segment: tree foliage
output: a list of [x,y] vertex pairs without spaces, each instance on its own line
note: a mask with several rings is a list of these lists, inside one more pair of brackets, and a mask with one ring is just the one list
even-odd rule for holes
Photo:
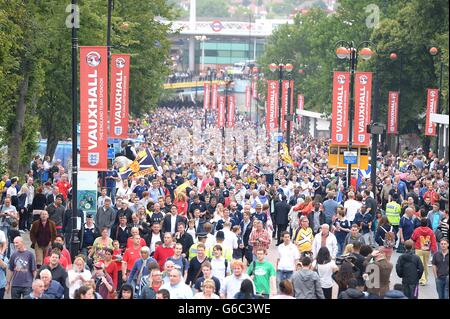
[[[417,132],[418,114],[425,112],[426,88],[438,86],[441,62],[443,65],[442,104],[448,113],[448,2],[444,0],[423,1],[417,0],[406,1],[364,0],[359,1],[341,0],[336,13],[330,15],[319,9],[310,10],[307,14],[295,16],[294,24],[280,26],[269,39],[265,52],[258,62],[267,78],[278,78],[267,69],[270,63],[288,59],[295,67],[293,75],[296,84],[295,94],[301,93],[305,95],[305,109],[326,113],[331,113],[332,75],[333,70],[348,70],[348,62],[342,63],[335,56],[334,49],[338,40],[354,41],[355,45],[368,39],[374,43],[373,49],[377,54],[367,62],[360,59],[358,63],[358,71],[372,71],[379,77],[381,85],[380,110],[379,120],[386,122],[388,90],[401,90],[399,110],[400,118],[399,133]],[[431,46],[439,48],[440,54],[433,58],[428,52]],[[397,52],[399,57],[396,61],[390,61],[389,54],[393,52]],[[373,19],[376,15],[373,4],[379,11],[379,23]],[[400,74],[400,56],[402,56],[402,71]],[[264,90],[264,84],[260,83],[261,89]]]
[[[0,142],[8,145],[10,171],[17,173],[25,168],[37,146],[37,132],[41,132],[43,137],[48,139],[47,155],[53,155],[59,140],[68,139],[71,135],[71,29],[66,26],[68,2],[56,0],[37,1],[25,0],[0,0],[0,38],[2,42],[0,49],[0,128]],[[162,92],[161,85],[169,71],[169,43],[170,24],[159,22],[159,17],[174,21],[176,14],[172,7],[163,0],[147,1],[137,1],[115,0],[112,21],[112,53],[131,53],[130,96],[130,110],[138,114],[153,107]],[[107,1],[99,0],[79,0],[78,4],[80,9],[80,27],[78,31],[79,45],[106,45],[107,11]]]

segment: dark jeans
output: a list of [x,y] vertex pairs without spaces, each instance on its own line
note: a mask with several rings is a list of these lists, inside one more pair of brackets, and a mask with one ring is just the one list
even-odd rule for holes
[[448,276],[444,278],[436,278],[436,288],[438,293],[439,299],[449,299],[449,276]]
[[405,296],[409,299],[418,299],[419,284],[403,284],[403,289]]
[[293,271],[290,271],[278,270],[276,275],[277,279],[277,284],[278,286],[280,282],[284,280],[290,280],[293,274]]
[[0,300],[4,299],[5,289],[6,288],[0,288]]
[[247,260],[247,264],[249,265],[253,260],[253,251],[252,253],[253,248],[252,246],[248,246],[243,249],[242,250],[242,254]]
[[332,288],[322,288],[325,299],[332,299]]
[[115,204],[116,188],[107,188],[107,196],[111,198],[112,204]]
[[19,223],[19,229],[22,230],[30,230],[31,228],[31,224],[29,211],[28,209],[24,207],[25,208],[20,208],[19,213],[19,218],[20,216]]
[[11,299],[23,299],[23,298],[31,293],[32,289],[31,287],[12,287],[11,290]]
[[286,231],[286,229],[288,225],[286,224],[278,224],[277,227],[277,244],[280,244],[281,242],[281,233],[285,231]]

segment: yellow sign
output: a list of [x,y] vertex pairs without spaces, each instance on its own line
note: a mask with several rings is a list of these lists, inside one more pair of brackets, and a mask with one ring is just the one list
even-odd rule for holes
[[[328,152],[328,167],[331,168],[346,169],[348,165],[344,163],[344,153],[348,150],[347,146],[330,145]],[[352,169],[356,169],[367,170],[369,162],[369,148],[362,146],[354,146],[351,151],[356,152],[358,157],[357,164],[350,165]]]

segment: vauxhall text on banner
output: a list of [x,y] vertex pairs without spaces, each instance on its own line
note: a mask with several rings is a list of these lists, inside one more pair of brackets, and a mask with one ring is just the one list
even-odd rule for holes
[[277,115],[278,109],[279,84],[277,80],[268,80],[267,83],[268,89],[267,98],[266,121],[266,126],[267,134],[278,129],[278,121],[277,123],[278,117]]
[[431,113],[435,113],[437,112],[437,108],[439,96],[439,90],[437,89],[432,89],[430,88],[426,90],[428,91],[427,98],[426,119],[425,135],[430,136],[436,136],[436,124],[432,122],[430,117]]
[[388,106],[388,117],[387,134],[397,134],[398,124],[398,104],[399,92],[397,91],[389,91]]
[[204,110],[207,111],[210,107],[210,87],[209,83],[205,82],[204,85],[204,102],[203,107],[204,105]]
[[129,81],[130,59],[130,55],[126,54],[112,54],[111,59],[111,68],[110,105],[110,138],[128,138],[129,105]]
[[228,97],[228,110],[227,117],[228,115],[227,123],[227,127],[230,128],[234,128],[235,122],[235,110],[236,112],[235,96],[233,95],[229,96]]
[[216,110],[217,109],[218,91],[218,85],[217,83],[213,83],[212,86],[212,100],[210,101],[212,110]]
[[333,85],[332,108],[332,133],[331,131],[332,143],[334,145],[348,145],[348,116],[349,96],[350,72],[341,72],[335,71],[333,77]]
[[218,128],[223,128],[225,125],[225,96],[221,95],[219,95],[218,100],[218,113],[217,117],[218,123]]
[[245,101],[246,109],[249,110],[251,106],[251,97],[252,99],[251,92],[251,87],[252,86],[248,85],[246,87],[246,97]]
[[107,93],[108,88],[107,83],[107,48],[103,46],[101,47],[92,47],[80,46],[80,170],[90,170],[103,171],[107,170]]
[[357,145],[366,146],[370,145],[370,133],[367,132],[367,127],[370,123],[371,111],[372,81],[372,72],[355,72],[355,106],[353,138],[353,145]]

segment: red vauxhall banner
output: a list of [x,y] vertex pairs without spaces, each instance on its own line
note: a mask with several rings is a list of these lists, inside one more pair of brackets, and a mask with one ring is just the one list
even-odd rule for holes
[[370,133],[367,132],[367,127],[370,123],[371,113],[372,80],[372,72],[356,72],[354,85],[355,89],[355,108],[354,121],[353,144],[354,145],[368,146],[370,143]]
[[210,87],[209,83],[205,82],[204,85],[204,110],[208,110],[210,107]]
[[348,116],[349,96],[350,72],[341,72],[335,71],[333,77],[333,85],[332,108],[332,132],[331,130],[332,144],[335,145],[348,145]]
[[103,171],[107,170],[107,110],[108,70],[107,47],[103,46],[99,47],[92,47],[80,46],[80,170]]
[[252,82],[252,88],[253,98],[256,99],[257,97],[257,81],[255,80],[253,81]]
[[388,105],[388,109],[387,134],[397,134],[398,124],[398,104],[399,92],[397,91],[389,91]]
[[277,80],[267,80],[268,89],[267,98],[266,121],[266,129],[268,135],[271,131],[275,131],[278,129],[277,120],[278,102],[279,88],[279,84]]
[[286,131],[287,127],[286,118],[287,111],[288,97],[288,92],[289,84],[290,84],[288,80],[283,80],[282,83],[282,96],[281,100],[282,104],[281,113],[281,127],[283,132]]
[[130,55],[126,54],[112,54],[111,59],[111,75],[110,98],[110,138],[120,138],[124,139],[128,137],[129,104],[129,79],[130,59]]
[[251,92],[251,86],[247,85],[246,88],[246,99],[245,101],[246,105],[246,109],[248,109],[249,110],[251,106],[251,97],[252,99]]
[[439,90],[437,89],[427,89],[428,94],[427,95],[427,103],[426,116],[426,120],[425,135],[430,136],[436,136],[436,124],[432,122],[430,117],[432,113],[436,113],[437,111],[437,107],[439,96]]
[[235,124],[235,115],[236,107],[235,100],[235,96],[231,95],[233,96],[228,96],[228,110],[227,117],[228,115],[227,122],[227,127],[229,128],[233,128]]
[[212,100],[210,101],[211,105],[211,109],[216,110],[217,108],[218,90],[218,85],[217,83],[213,83],[212,86]]
[[223,128],[225,124],[225,96],[221,95],[218,98],[218,112],[217,116],[218,124],[218,128]]
[[[304,108],[304,95],[300,94],[298,94],[298,105],[297,107],[298,111],[302,111]],[[300,124],[301,122],[301,117],[302,117],[299,113],[297,118],[299,122]]]

